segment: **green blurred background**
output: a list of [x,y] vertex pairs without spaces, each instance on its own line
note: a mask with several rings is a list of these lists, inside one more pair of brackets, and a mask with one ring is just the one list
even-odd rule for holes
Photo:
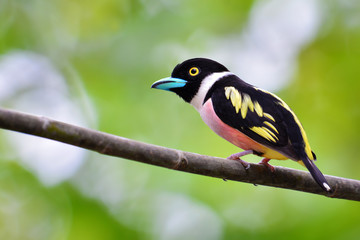
[[[260,0],[256,1],[124,0],[0,0],[0,106],[46,116],[140,141],[213,156],[225,157],[239,150],[214,134],[201,120],[196,111],[173,94],[149,89],[153,82],[169,75],[176,64],[191,57],[208,57],[219,61],[248,82],[265,89],[275,92],[291,106],[301,120],[318,159],[317,165],[326,174],[350,178],[359,179],[360,85],[360,2],[355,0]],[[71,240],[90,239],[360,239],[360,206],[356,202],[332,199],[304,193],[228,181],[173,171],[121,159],[110,158],[59,143],[0,130],[0,239],[67,239]],[[292,161],[273,161],[271,164],[306,170]],[[250,156],[247,160],[257,162],[259,158]]]

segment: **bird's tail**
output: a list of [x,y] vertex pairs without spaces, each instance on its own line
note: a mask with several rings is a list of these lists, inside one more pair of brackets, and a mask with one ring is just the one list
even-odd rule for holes
[[307,158],[305,158],[302,162],[309,171],[314,179],[320,186],[323,189],[328,192],[331,192],[332,190],[324,176],[321,172],[317,167],[314,162],[315,161],[312,161]]

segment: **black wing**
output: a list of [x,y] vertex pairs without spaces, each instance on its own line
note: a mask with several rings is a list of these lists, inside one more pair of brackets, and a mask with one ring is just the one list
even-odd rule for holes
[[[235,128],[257,142],[267,147],[277,151],[290,158],[296,160],[301,159],[298,152],[294,149],[293,142],[299,142],[300,147],[302,140],[301,133],[294,119],[284,106],[282,101],[274,95],[265,91],[256,88],[244,82],[234,75],[217,81],[209,91],[204,101],[211,97],[215,112],[222,121],[230,126]],[[294,128],[297,133],[290,137],[289,130]]]

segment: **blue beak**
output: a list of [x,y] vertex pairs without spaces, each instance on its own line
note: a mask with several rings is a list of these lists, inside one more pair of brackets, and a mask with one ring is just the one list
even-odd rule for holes
[[184,87],[186,85],[187,81],[179,78],[175,78],[169,77],[168,78],[164,78],[153,83],[151,87],[152,88],[154,88],[164,90],[171,91],[171,89]]

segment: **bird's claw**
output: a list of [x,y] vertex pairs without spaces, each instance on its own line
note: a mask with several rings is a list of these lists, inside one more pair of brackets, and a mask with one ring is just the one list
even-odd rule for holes
[[268,168],[271,172],[275,172],[275,170],[274,166],[273,166],[268,163],[270,160],[271,159],[265,158],[263,159],[258,163],[261,164]]
[[251,167],[250,163],[247,162],[239,158],[240,159],[236,159],[236,161],[240,162],[242,164],[246,171],[247,170],[250,168],[250,165]]
[[240,157],[250,154],[254,153],[253,152],[252,150],[248,150],[241,152],[230,155],[227,159],[234,160],[235,160],[241,163],[245,169],[246,170],[248,170],[250,167],[250,163],[247,162],[241,159],[240,158]]
[[246,170],[248,170],[250,167],[250,163],[247,162],[239,158],[230,158],[231,156],[226,159],[228,159],[237,161],[241,163],[245,169]]

